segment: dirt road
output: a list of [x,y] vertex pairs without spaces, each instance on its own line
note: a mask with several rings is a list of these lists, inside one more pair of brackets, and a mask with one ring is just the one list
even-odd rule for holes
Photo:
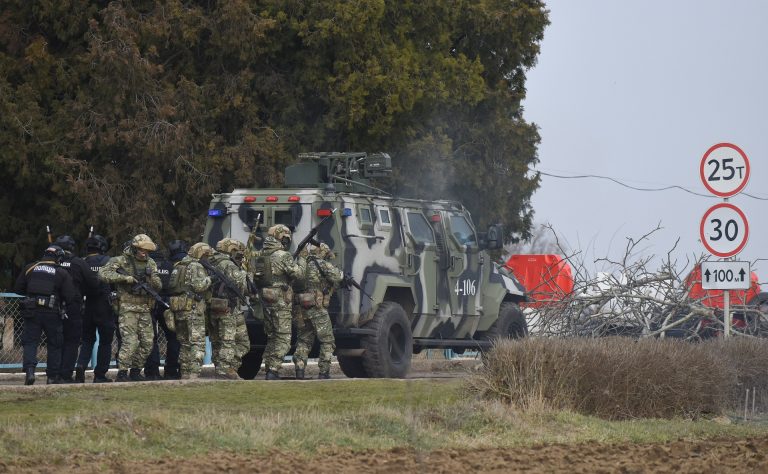
[[250,455],[235,453],[218,453],[186,459],[141,462],[116,459],[75,457],[69,459],[64,465],[48,466],[11,466],[0,461],[0,472],[59,472],[76,471],[80,473],[103,471],[123,472],[164,473],[170,470],[177,474],[213,472],[253,472],[276,473],[306,472],[336,474],[367,472],[400,474],[414,472],[454,473],[459,472],[499,473],[505,472],[554,473],[636,473],[655,472],[676,474],[710,472],[723,473],[768,472],[768,462],[764,453],[768,451],[768,437],[742,440],[678,441],[660,444],[608,444],[590,443],[579,445],[550,445],[512,449],[446,450],[419,452],[408,449],[356,452],[344,450],[320,454],[311,458],[299,459],[286,452],[274,452],[268,455]]

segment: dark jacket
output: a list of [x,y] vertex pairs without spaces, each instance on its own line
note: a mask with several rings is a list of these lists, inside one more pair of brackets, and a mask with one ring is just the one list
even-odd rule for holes
[[[68,305],[75,305],[78,301],[79,295],[68,272],[51,260],[42,260],[25,266],[14,285],[14,293],[31,297],[46,297],[54,296],[58,302],[64,302]],[[58,308],[36,307],[37,311],[58,312]]]

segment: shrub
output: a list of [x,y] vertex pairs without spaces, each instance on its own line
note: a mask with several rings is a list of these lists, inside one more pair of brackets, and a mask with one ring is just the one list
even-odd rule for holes
[[608,419],[694,417],[704,413],[719,413],[743,405],[745,387],[756,387],[758,391],[768,389],[768,342],[761,340],[736,339],[703,343],[691,343],[679,340],[614,338],[592,339],[557,339],[535,338],[501,341],[485,357],[482,369],[468,381],[468,389],[483,398],[503,401],[523,410],[539,407],[571,410]]

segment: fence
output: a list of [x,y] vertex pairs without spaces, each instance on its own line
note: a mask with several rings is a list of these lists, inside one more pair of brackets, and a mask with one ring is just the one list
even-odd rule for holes
[[[0,371],[16,370],[22,368],[23,351],[22,340],[23,318],[20,303],[23,297],[12,293],[0,293]],[[45,337],[44,334],[38,349],[38,359],[41,363],[37,367],[44,367],[44,363],[47,358]],[[165,358],[166,339],[163,333],[160,329],[157,333],[161,359]],[[91,358],[91,367],[94,365],[98,343],[98,336]],[[113,356],[117,353],[118,341],[116,336],[111,347]],[[110,366],[117,366],[113,359]],[[209,350],[207,350],[206,359],[208,359]]]

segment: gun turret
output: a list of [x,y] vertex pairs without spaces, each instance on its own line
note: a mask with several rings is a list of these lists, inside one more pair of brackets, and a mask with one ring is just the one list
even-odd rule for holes
[[299,154],[300,163],[286,167],[285,183],[286,187],[305,187],[310,186],[335,190],[339,187],[338,191],[361,192],[368,192],[372,190],[378,193],[387,194],[386,192],[369,184],[369,179],[387,177],[392,173],[391,158],[387,153],[345,152],[313,152]]

